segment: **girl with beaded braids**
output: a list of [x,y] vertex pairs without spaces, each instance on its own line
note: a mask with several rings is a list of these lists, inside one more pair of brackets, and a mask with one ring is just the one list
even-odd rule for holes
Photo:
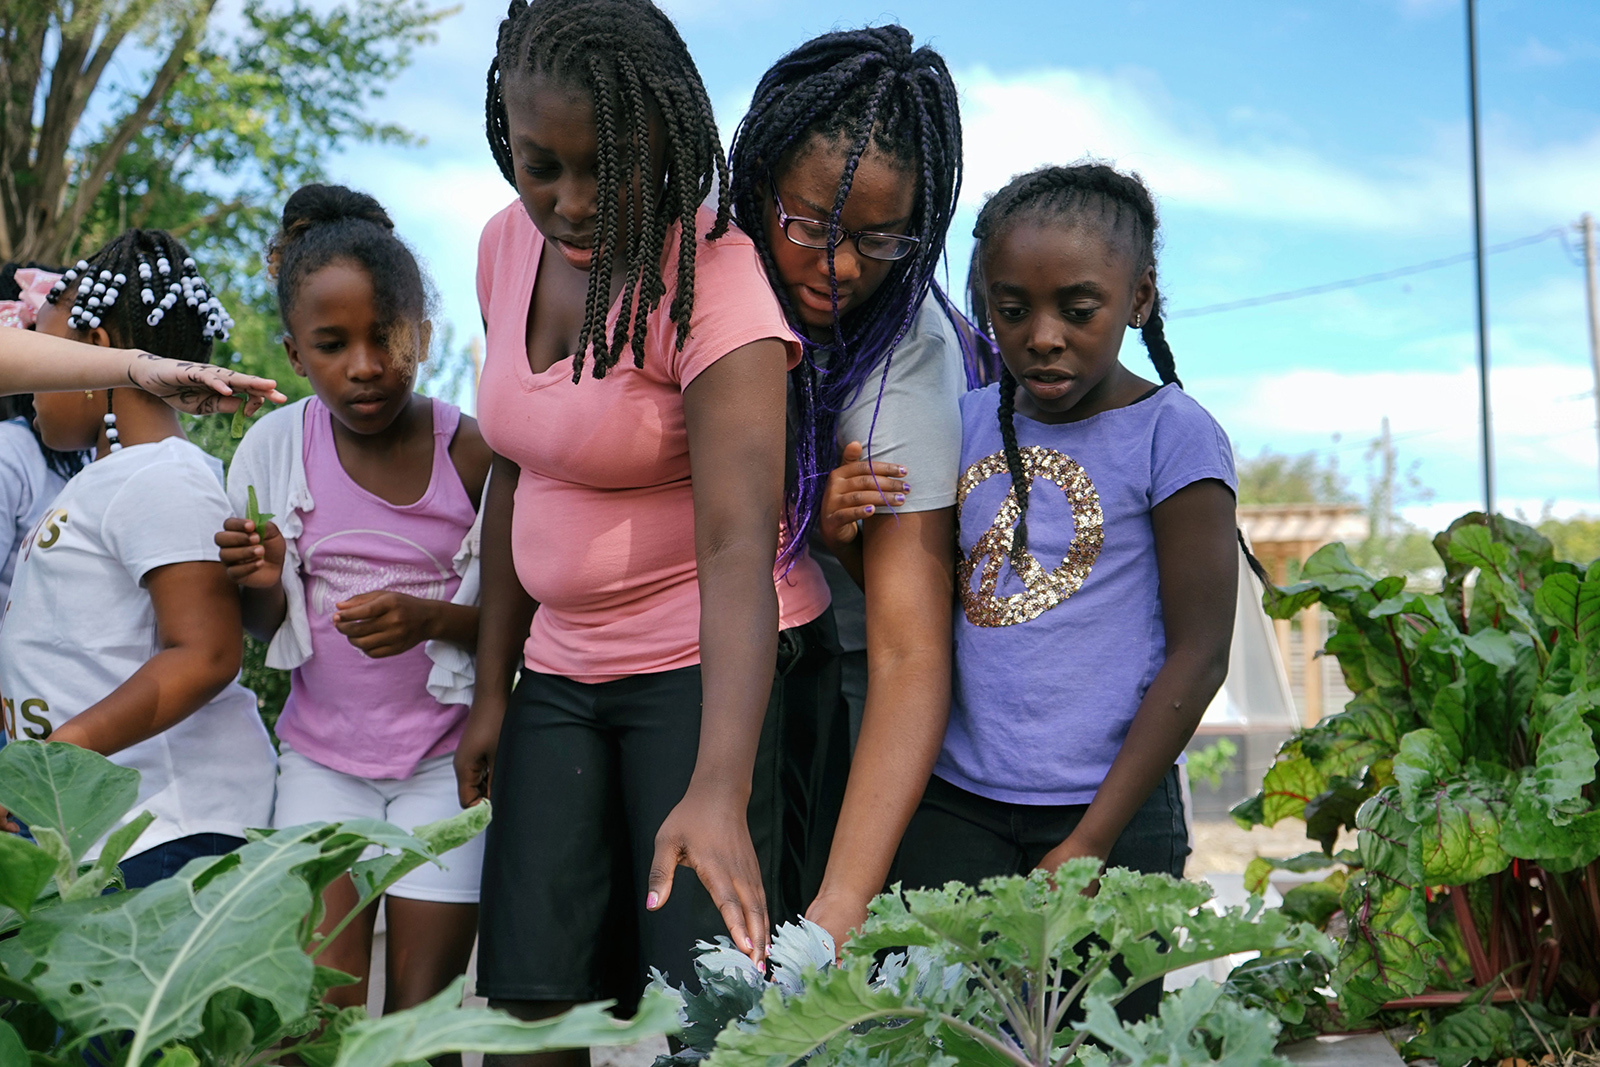
[[[978,217],[971,288],[975,317],[997,344],[1005,367],[999,382],[962,398],[963,438],[957,494],[957,594],[953,703],[948,731],[925,795],[901,842],[893,876],[909,887],[1056,868],[1073,857],[1093,856],[1110,865],[1181,875],[1188,847],[1175,763],[1226,674],[1237,588],[1234,469],[1228,436],[1181,387],[1162,328],[1156,270],[1157,217],[1152,197],[1138,177],[1095,162],[1022,174],[988,200]],[[1139,330],[1161,381],[1149,382],[1118,360],[1127,329]],[[1120,1006],[1134,1017],[1154,1012],[1161,994],[1157,984],[1137,991]]]
[[[789,488],[789,508],[795,528],[816,528],[827,551],[816,553],[830,579],[841,638],[851,732],[860,732],[848,785],[838,761],[816,759],[814,792],[840,814],[832,840],[817,832],[816,867],[827,866],[806,914],[840,940],[865,918],[867,901],[882,888],[897,843],[922,793],[948,717],[955,479],[960,447],[959,398],[968,385],[961,338],[972,331],[933,281],[960,190],[962,140],[956,90],[942,57],[897,24],[820,35],[779,59],[762,78],[731,146],[734,217],[754,241],[791,325],[806,339],[806,359],[789,375],[798,471]],[[834,481],[861,480],[862,511],[836,523],[815,523],[827,473],[841,458],[848,464]],[[844,728],[822,722],[815,731],[843,739]],[[865,501],[874,489],[887,495],[882,511]]]
[[[649,0],[514,0],[502,25],[487,84],[490,149],[519,196],[488,224],[479,243],[478,290],[488,338],[478,406],[483,435],[496,455],[485,508],[476,696],[455,759],[462,804],[491,795],[497,815],[487,836],[480,925],[479,988],[494,1002],[528,1018],[551,1014],[573,1001],[638,997],[651,965],[686,980],[694,941],[728,931],[741,951],[764,958],[769,908],[783,907],[784,816],[774,751],[788,717],[810,721],[836,675],[826,583],[809,559],[776,576],[784,471],[784,374],[801,356],[749,239],[728,226],[726,167],[706,91],[676,29]],[[721,190],[716,213],[700,206],[715,183]]]
[[[23,542],[0,634],[0,680],[8,735],[74,743],[140,772],[138,804],[155,819],[120,864],[130,889],[171,875],[194,857],[222,854],[244,844],[244,827],[267,825],[272,810],[275,757],[251,693],[238,684],[243,642],[239,598],[216,554],[211,535],[231,513],[219,463],[186,440],[175,411],[163,399],[127,385],[126,368],[116,387],[35,393],[36,422],[46,445],[57,450],[93,450],[95,459],[70,480]],[[71,352],[78,346],[134,355],[127,363],[208,363],[214,342],[226,335],[227,318],[184,247],[163,231],[129,230],[64,274],[38,309],[35,333]],[[173,359],[136,358],[154,350]]]

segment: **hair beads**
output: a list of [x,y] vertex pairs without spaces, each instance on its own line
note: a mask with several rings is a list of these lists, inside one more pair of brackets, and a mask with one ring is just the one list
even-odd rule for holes
[[[184,246],[164,231],[129,229],[92,255],[73,264],[46,296],[50,304],[58,304],[69,288],[76,287],[68,315],[68,327],[74,330],[106,329],[115,345],[155,352],[163,356],[208,363],[213,342],[227,339],[234,322],[200,274]],[[129,298],[136,280],[139,303]]]

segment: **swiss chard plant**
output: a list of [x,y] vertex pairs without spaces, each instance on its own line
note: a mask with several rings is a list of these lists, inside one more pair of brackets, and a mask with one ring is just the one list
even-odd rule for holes
[[[0,803],[27,824],[34,840],[0,833],[0,1064],[54,1067],[83,1062],[109,1067],[214,1067],[251,1067],[293,1055],[308,1067],[388,1067],[455,1051],[523,1052],[629,1042],[676,1029],[674,1007],[664,995],[647,996],[632,1022],[624,1025],[591,1004],[545,1022],[524,1023],[495,1010],[461,1007],[464,978],[424,1005],[372,1020],[362,1008],[336,1009],[321,1003],[326,990],[354,979],[316,964],[322,890],[344,873],[353,877],[364,907],[409,871],[468,841],[489,822],[485,804],[408,834],[380,820],[354,820],[255,833],[236,853],[191,861],[175,876],[134,891],[102,892],[121,883],[116,866],[151,821],[148,813],[124,822],[137,797],[139,774],[72,745],[21,740],[0,748]],[[109,831],[94,862],[82,858]],[[370,845],[383,854],[362,859]]]
[[[1403,577],[1373,578],[1354,564],[1341,544],[1326,545],[1307,561],[1300,584],[1267,593],[1268,613],[1285,619],[1318,602],[1338,621],[1325,650],[1336,657],[1354,697],[1342,711],[1305,730],[1282,748],[1258,795],[1235,808],[1235,818],[1246,827],[1299,818],[1320,850],[1284,860],[1255,860],[1246,885],[1259,890],[1274,868],[1317,870],[1338,864],[1329,878],[1290,890],[1284,909],[1343,933],[1332,980],[1340,1026],[1351,1027],[1382,1013],[1407,1012],[1422,1031],[1409,1049],[1447,1067],[1519,1053],[1536,1059],[1547,1050],[1593,1039],[1593,1017],[1600,1013],[1600,826],[1596,786],[1596,730],[1600,728],[1600,561],[1585,568],[1556,558],[1539,533],[1507,518],[1463,517],[1434,540],[1445,571],[1441,593],[1411,591]],[[1336,838],[1346,828],[1356,830],[1357,848],[1333,854]]]
[[[706,946],[696,963],[701,989],[681,992],[684,1050],[656,1067],[707,1063],[707,1067],[780,1067],[803,1060],[816,1067],[926,1065],[933,1067],[1099,1067],[1113,1064],[1228,1065],[1246,1067],[1282,1063],[1273,1053],[1280,1023],[1264,1006],[1246,1006],[1205,979],[1167,997],[1156,1020],[1128,1025],[1119,1020],[1115,1007],[1130,991],[1180,968],[1236,953],[1257,952],[1332,959],[1332,943],[1311,927],[1259,906],[1214,911],[1206,885],[1112,868],[1101,875],[1097,861],[1079,858],[1062,867],[1053,883],[1043,875],[991,879],[976,889],[954,883],[944,889],[884,894],[872,903],[868,920],[834,966],[834,947],[823,931],[811,925],[782,928],[773,944],[773,981],[726,945]],[[1096,895],[1084,893],[1099,876]]]

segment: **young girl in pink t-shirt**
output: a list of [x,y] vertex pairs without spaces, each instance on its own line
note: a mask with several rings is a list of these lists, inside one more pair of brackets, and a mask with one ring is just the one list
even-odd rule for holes
[[[237,514],[215,538],[231,577],[243,588],[246,627],[269,644],[267,665],[292,669],[291,692],[275,728],[282,746],[274,827],[357,818],[385,819],[408,830],[458,812],[452,759],[470,701],[470,653],[477,639],[475,516],[491,456],[473,421],[452,405],[413,392],[415,370],[428,347],[427,285],[416,261],[375,199],[341,187],[309,185],[289,198],[271,253],[289,357],[296,372],[310,379],[315,396],[265,416],[244,439],[229,471],[229,489]],[[476,925],[482,843],[474,842],[446,856],[444,869],[425,865],[388,890],[387,1009],[403,1009],[434,995],[467,967]],[[363,980],[331,991],[328,1000],[343,1005],[365,1004],[375,909],[369,909],[318,960]],[[326,890],[324,931],[343,919],[358,898],[346,876]],[[259,526],[248,517],[252,494],[265,519]]]
[[[479,687],[456,760],[464,804],[488,792],[495,802],[485,864],[478,986],[493,1002],[531,1018],[578,1000],[636,997],[650,965],[686,981],[694,941],[727,931],[741,950],[764,957],[769,913],[800,908],[810,797],[780,793],[777,763],[814,744],[819,709],[837,701],[836,649],[825,582],[804,554],[776,570],[785,478],[785,372],[801,356],[749,239],[728,227],[726,169],[705,89],[675,29],[648,0],[513,3],[490,74],[489,137],[495,157],[519,197],[488,224],[480,241],[479,292],[488,341],[478,409],[496,460],[485,512]],[[720,175],[720,211],[699,208]]]

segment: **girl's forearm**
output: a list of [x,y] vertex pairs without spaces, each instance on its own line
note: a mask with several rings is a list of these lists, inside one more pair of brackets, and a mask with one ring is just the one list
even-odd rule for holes
[[104,389],[132,385],[128,371],[140,354],[134,350],[99,347],[28,330],[0,330],[0,394]]
[[835,896],[860,909],[884,887],[898,845],[923,795],[944,738],[951,700],[954,518],[949,508],[935,511],[869,518],[857,542],[872,584],[866,587],[868,682],[864,714],[843,803],[819,897]]
[[1227,674],[1226,646],[1219,660],[1213,650],[1173,650],[1145,695],[1119,751],[1087,811],[1072,834],[1080,854],[1092,854],[1104,859],[1128,824],[1184,750]]
[[[514,676],[522,661],[522,652],[537,603],[528,595],[516,572],[512,544],[512,525],[515,493],[521,471],[516,463],[497,455],[494,459],[483,519],[480,562],[481,594],[474,630],[476,689],[481,696],[509,694]],[[503,712],[503,699],[497,704]]]
[[457,604],[445,601],[434,601],[434,616],[430,630],[429,639],[446,641],[460,646],[470,651],[475,648],[478,640],[480,608],[475,605]]
[[778,605],[771,572],[776,540],[756,536],[700,560],[699,583],[702,607],[700,628],[703,721],[690,789],[711,789],[747,801],[750,792],[756,752],[772,686],[777,647]]
[[109,756],[174,727],[216,697],[238,674],[240,659],[217,650],[180,646],[161,650],[114,691],[55,730],[48,740],[63,741]]
[[260,642],[270,642],[287,617],[287,600],[282,585],[278,584],[268,589],[244,588],[240,589],[242,618],[245,631]]

